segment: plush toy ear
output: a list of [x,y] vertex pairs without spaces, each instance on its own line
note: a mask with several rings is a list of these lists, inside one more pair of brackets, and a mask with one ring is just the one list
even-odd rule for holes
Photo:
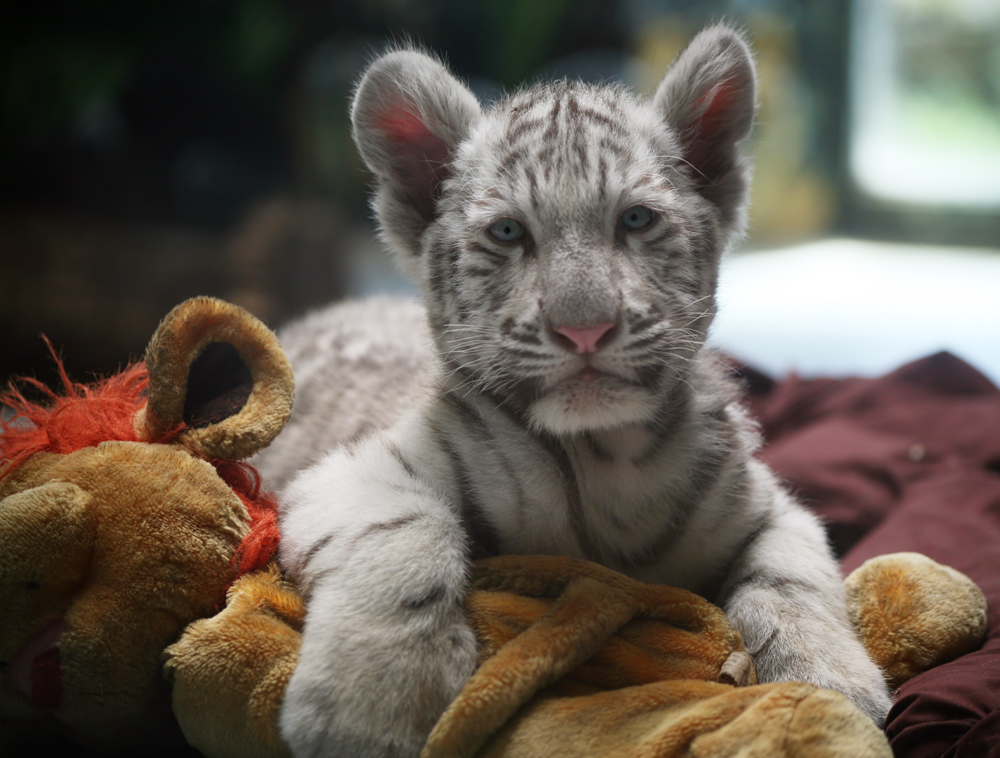
[[374,204],[383,232],[392,246],[405,253],[418,255],[420,236],[434,218],[443,183],[450,175],[452,159],[458,146],[481,115],[480,107],[474,95],[437,61],[421,52],[401,49],[377,59],[366,72],[357,89],[352,106],[353,133],[358,149],[369,168],[377,176],[377,192]]
[[740,152],[740,145],[750,134],[756,109],[756,79],[752,55],[748,46],[739,34],[725,26],[713,26],[700,32],[669,68],[654,97],[653,103],[677,136],[682,150],[681,159],[702,195],[721,210],[724,223],[731,230],[742,229],[750,172],[748,164]]
[[145,360],[149,374],[147,405],[136,415],[135,426],[140,438],[154,443],[178,428],[184,427],[176,440],[203,457],[242,460],[268,445],[286,423],[291,411],[294,389],[291,366],[276,337],[265,325],[242,308],[214,298],[196,297],[177,306],[164,318],[147,347]]

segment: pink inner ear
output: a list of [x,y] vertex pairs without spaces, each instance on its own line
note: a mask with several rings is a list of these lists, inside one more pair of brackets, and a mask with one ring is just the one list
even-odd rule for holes
[[697,121],[697,131],[706,136],[711,136],[717,133],[720,127],[726,120],[740,89],[737,83],[731,78],[718,83],[704,95],[697,100],[695,104],[696,110],[709,100],[708,105]]
[[432,132],[421,117],[403,103],[397,102],[390,104],[372,116],[372,127],[383,135],[390,152],[390,160],[400,196],[423,218],[428,221],[434,218],[436,200],[440,195],[442,185],[449,175],[449,147],[445,140]]
[[375,117],[374,122],[375,127],[385,133],[394,141],[405,143],[410,143],[424,141],[433,136],[419,116],[401,106],[396,106],[388,109]]

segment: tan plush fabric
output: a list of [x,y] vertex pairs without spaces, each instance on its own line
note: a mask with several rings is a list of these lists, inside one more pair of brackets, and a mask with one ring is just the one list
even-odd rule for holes
[[[71,447],[67,431],[107,417],[38,408],[37,418],[51,426],[32,427],[64,454],[37,452],[15,466],[6,443],[0,447],[0,658],[0,755],[13,732],[24,747],[56,735],[111,754],[172,755],[185,745],[171,710],[170,689],[162,674],[162,651],[196,620],[215,615],[236,572],[234,557],[252,522],[247,505],[206,458],[234,461],[252,454],[272,440],[289,416],[294,386],[288,360],[273,334],[245,310],[212,298],[196,298],[179,305],[163,321],[147,348],[149,383],[146,405],[136,414],[135,395],[114,398],[117,427],[94,422],[94,433]],[[294,663],[283,673],[276,668],[279,641],[299,638],[285,614],[279,623],[254,622],[250,629],[231,624],[228,644],[214,663],[233,661],[252,632],[263,629],[254,641],[254,667],[240,670],[222,665],[208,706],[219,708],[227,680],[240,692],[233,698],[253,709],[259,699],[280,696]],[[250,737],[276,740],[273,707],[260,722],[268,726]],[[240,489],[252,509],[267,516],[266,502],[247,488]],[[136,432],[143,443],[113,438],[119,428]],[[70,397],[75,404],[96,402],[89,388]],[[263,578],[255,595],[258,611],[267,595]],[[241,605],[235,596],[231,611],[219,623],[236,614]],[[230,482],[241,478],[229,467]]]
[[737,687],[716,682],[728,657],[743,650],[741,639],[719,608],[684,590],[639,583],[597,565],[565,558],[516,556],[490,559],[477,564],[468,608],[483,649],[483,664],[435,727],[421,758],[495,757],[499,758],[620,756],[639,758],[753,756],[776,758],[891,756],[881,731],[841,695],[798,683]]
[[282,581],[278,569],[273,567],[242,578],[235,583],[229,593],[227,607],[215,617],[201,620],[189,626],[181,640],[167,649],[165,655],[165,673],[173,685],[174,712],[189,743],[211,758],[283,758],[289,754],[277,730],[277,716],[285,689],[297,662],[304,608],[301,598]]
[[844,583],[854,623],[871,656],[885,673],[891,686],[896,687],[919,673],[975,649],[981,642],[986,630],[986,600],[981,590],[963,574],[918,553],[898,553],[871,559],[854,571]]
[[424,756],[474,755],[483,758],[605,758],[663,758],[667,756],[713,758],[889,758],[891,751],[879,729],[840,694],[799,683],[784,683],[735,688],[728,685],[692,680],[674,680],[575,697],[541,694],[532,700],[476,753],[439,751],[436,744],[425,751]]
[[[246,508],[210,465],[175,446],[122,442],[109,442],[66,455],[39,453],[0,483],[0,553],[5,557],[0,582],[0,660],[10,660],[42,629],[62,616],[68,629],[59,643],[62,695],[58,721],[74,740],[107,750],[145,743],[169,710],[169,692],[160,674],[161,652],[193,620],[213,614],[231,574],[231,556],[248,528]],[[0,721],[40,718],[19,695],[0,686]]]
[[[435,727],[422,758],[835,758],[890,758],[891,751],[883,733],[841,694],[793,682],[738,687],[716,681],[732,659],[745,655],[740,638],[719,608],[684,590],[643,584],[589,562],[549,556],[508,556],[476,562],[467,610],[482,646],[481,666]],[[193,623],[180,642],[169,649],[168,672],[174,682],[175,709],[189,739],[210,758],[248,755],[257,758],[279,758],[287,755],[274,727],[284,685],[294,668],[303,613],[301,601],[273,568],[237,582],[230,594],[230,608],[213,619]],[[965,577],[919,556],[900,555],[880,558],[847,580],[853,608],[893,608],[897,650],[940,648],[912,670],[981,640],[981,628],[962,621],[947,634],[949,619],[977,618],[982,604]],[[872,612],[860,615],[862,627],[879,628]],[[888,602],[899,590],[909,602]],[[937,612],[946,595],[955,602]]]
[[181,303],[165,316],[147,347],[145,358],[150,380],[147,406],[136,416],[136,428],[141,438],[156,441],[181,423],[189,390],[189,375],[192,366],[213,343],[225,343],[235,349],[253,377],[252,390],[239,412],[211,426],[187,429],[178,440],[200,455],[231,460],[241,460],[266,447],[284,426],[291,412],[294,390],[291,366],[275,335],[262,323],[238,306],[214,298],[198,297]]

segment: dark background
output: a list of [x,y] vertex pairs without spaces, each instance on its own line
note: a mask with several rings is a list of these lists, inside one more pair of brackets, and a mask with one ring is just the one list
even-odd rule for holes
[[518,0],[478,4],[467,0],[235,1],[157,0],[29,3],[0,14],[0,384],[14,374],[55,378],[41,332],[51,338],[75,379],[87,380],[139,357],[158,320],[179,301],[196,294],[216,294],[246,307],[273,326],[310,307],[358,291],[354,252],[370,246],[371,223],[366,205],[368,178],[350,142],[347,107],[350,90],[365,62],[393,41],[412,40],[441,53],[484,100],[543,75],[623,80],[649,93],[674,55],[700,26],[723,18],[748,30],[758,52],[762,86],[750,246],[773,246],[835,234],[965,244],[994,243],[1000,238],[997,213],[908,207],[871,200],[854,187],[846,168],[851,6],[846,0],[663,0]]

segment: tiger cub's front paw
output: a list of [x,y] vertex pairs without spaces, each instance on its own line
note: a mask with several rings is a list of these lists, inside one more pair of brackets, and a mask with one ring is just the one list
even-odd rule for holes
[[478,648],[473,632],[463,618],[443,633],[399,639],[353,639],[340,646],[340,655],[332,655],[329,648],[318,657],[303,644],[303,654],[288,687],[280,716],[281,734],[296,758],[409,758],[418,756],[437,720],[464,685],[478,664]]

